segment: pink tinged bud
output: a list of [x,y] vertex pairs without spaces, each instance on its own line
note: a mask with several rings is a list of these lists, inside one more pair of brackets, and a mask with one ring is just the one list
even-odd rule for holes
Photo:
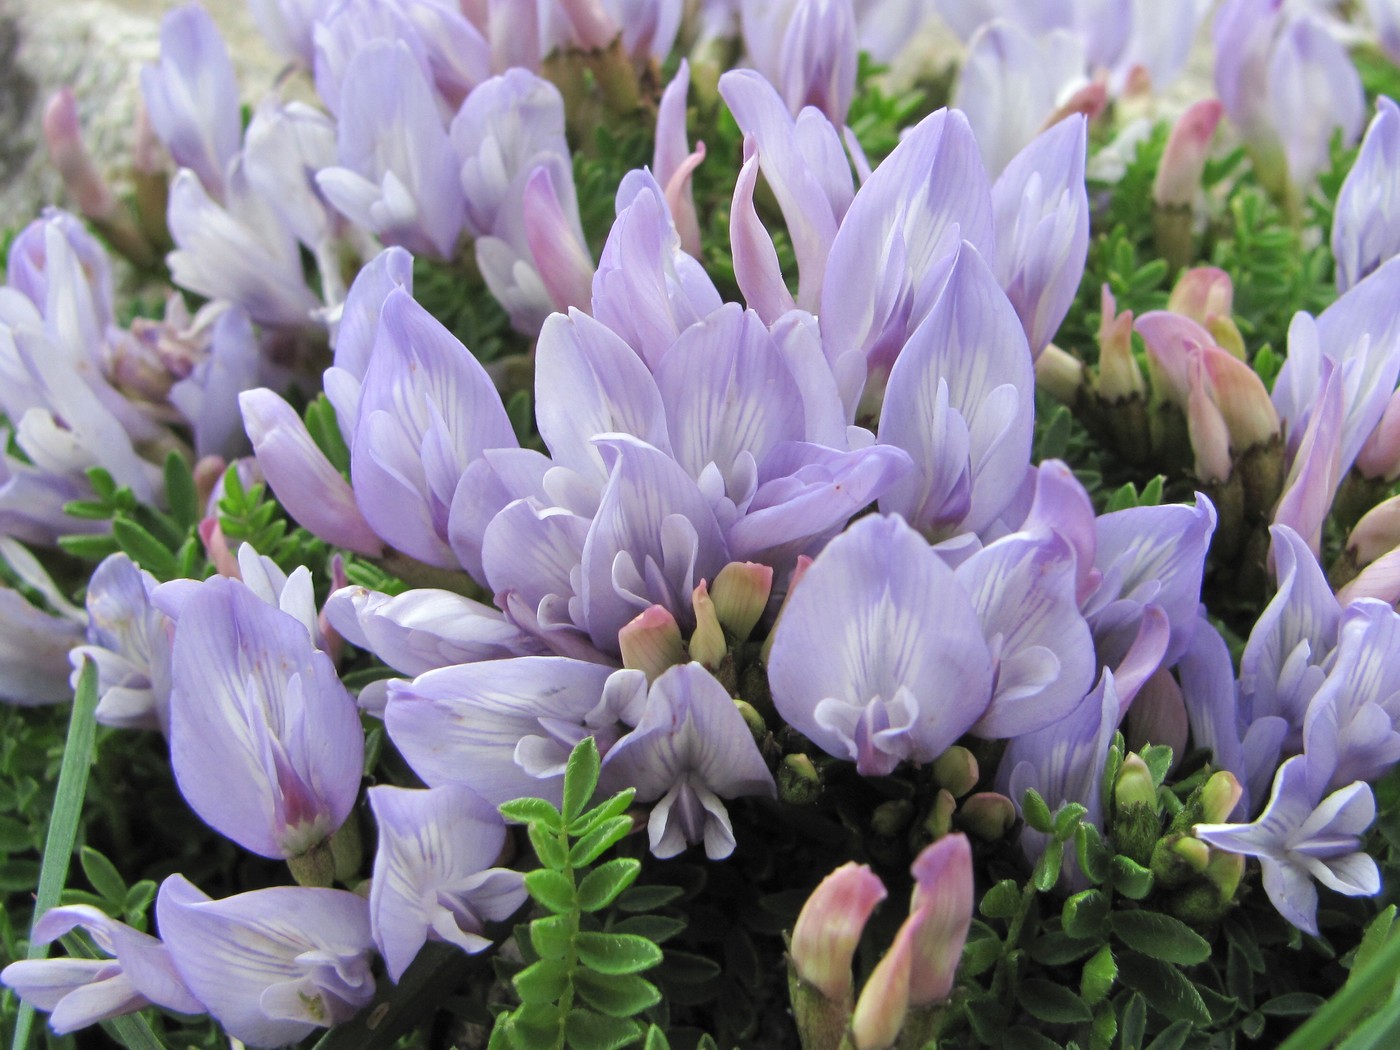
[[1356,460],[1356,467],[1364,477],[1385,479],[1388,483],[1400,476],[1400,390],[1390,397],[1380,421],[1367,439]]
[[564,312],[573,307],[586,311],[590,310],[594,264],[586,246],[579,241],[559,199],[547,167],[542,165],[535,168],[527,180],[523,193],[523,210],[525,237],[537,271],[556,310]]
[[913,965],[916,916],[911,915],[900,928],[889,950],[871,973],[856,1004],[851,1023],[851,1038],[857,1050],[885,1050],[894,1045],[903,1027],[910,1003],[911,969]]
[[1225,770],[1219,770],[1211,776],[1202,788],[1200,797],[1201,813],[1200,822],[1209,823],[1224,823],[1229,820],[1243,794],[1243,787],[1234,774]]
[[606,49],[619,34],[619,28],[606,13],[600,0],[559,0],[557,7],[571,29],[575,45],[586,50]]
[[1131,311],[1116,312],[1116,302],[1106,283],[1102,288],[1101,307],[1102,318],[1099,333],[1100,356],[1099,361],[1098,388],[1100,396],[1109,401],[1116,401],[1136,395],[1146,395],[1146,383],[1132,352],[1132,339],[1133,315]]
[[267,389],[245,391],[238,396],[244,423],[264,476],[289,514],[309,531],[330,543],[373,557],[382,553],[383,543],[361,514],[350,486],[316,445],[299,416],[283,399]]
[[691,660],[698,662],[710,670],[717,669],[727,653],[727,644],[705,581],[701,580],[693,593],[693,608],[696,624],[689,643],[689,655]]
[[717,574],[710,594],[719,623],[739,642],[745,641],[756,627],[766,608],[772,587],[773,571],[770,566],[749,562],[730,562]]
[[1222,482],[1228,479],[1231,469],[1229,431],[1223,416],[1206,389],[1203,364],[1198,360],[1191,364],[1186,412],[1189,437],[1195,458],[1194,469],[1196,478],[1203,482]]
[[1186,316],[1208,328],[1213,318],[1228,317],[1232,314],[1233,288],[1230,276],[1223,270],[1213,267],[1198,267],[1183,271],[1169,297],[1167,308],[1169,312]]
[[923,849],[910,868],[916,880],[911,903],[911,914],[905,926],[914,925],[912,962],[908,993],[909,1005],[923,1007],[948,999],[970,925],[974,906],[974,894],[971,847],[967,837],[953,832]]
[[1107,86],[1102,80],[1096,80],[1078,89],[1050,113],[1043,123],[1041,130],[1045,130],[1073,115],[1080,114],[1091,120],[1097,117],[1104,109],[1107,103]]
[[884,885],[868,866],[850,862],[836,869],[821,882],[804,905],[792,932],[789,955],[800,979],[814,986],[829,1000],[845,1002],[851,994],[853,956],[868,918],[874,909],[888,895]]
[[1352,531],[1347,543],[1347,548],[1358,565],[1368,565],[1400,546],[1400,496],[1394,496],[1377,505],[1364,515]]
[[1036,385],[1062,403],[1073,405],[1084,382],[1084,365],[1078,358],[1050,343],[1035,360]]
[[1375,599],[1394,605],[1400,602],[1400,547],[1383,555],[1374,561],[1337,593],[1337,601],[1344,607],[1363,598]]
[[1267,443],[1280,433],[1280,420],[1269,394],[1258,374],[1246,363],[1214,347],[1204,355],[1203,362],[1214,397],[1229,430],[1231,443],[1237,453],[1242,453],[1253,447]]
[[1167,144],[1154,185],[1154,200],[1160,206],[1190,207],[1200,189],[1205,164],[1213,136],[1223,113],[1223,105],[1218,99],[1203,99],[1190,106],[1175,125]]
[[117,207],[116,201],[89,154],[82,139],[75,97],[71,89],[63,87],[51,97],[43,115],[43,133],[51,162],[62,178],[66,189],[82,214],[93,220],[110,219]]
[[679,627],[673,615],[663,606],[653,604],[621,629],[618,638],[624,668],[643,670],[649,682],[654,680],[669,667],[686,662],[686,655]]
[[938,783],[955,797],[960,797],[968,793],[976,784],[980,775],[979,765],[974,755],[966,748],[959,746],[953,746],[943,753],[933,764],[933,774]]
[[658,109],[652,168],[658,183],[664,187],[664,195],[680,236],[682,249],[696,258],[701,257],[700,229],[691,186],[691,176],[706,155],[703,142],[697,142],[694,152],[689,149],[686,126],[687,102],[690,74],[688,62],[683,58],[676,75],[664,91]]
[[218,574],[232,578],[242,579],[237,559],[229,548],[217,517],[210,517],[202,520],[197,528],[208,558]]

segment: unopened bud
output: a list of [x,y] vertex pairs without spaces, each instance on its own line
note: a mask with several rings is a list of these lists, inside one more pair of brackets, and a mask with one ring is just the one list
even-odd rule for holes
[[956,745],[947,749],[933,764],[933,774],[938,783],[955,797],[962,797],[974,788],[980,776],[979,766],[975,757],[967,748]]
[[874,808],[871,818],[871,828],[877,835],[887,838],[893,838],[905,830],[913,818],[914,808],[912,803],[905,799],[888,800]]
[[1229,274],[1221,269],[1213,267],[1196,267],[1182,272],[1169,296],[1167,307],[1169,312],[1188,317],[1207,328],[1212,318],[1231,315],[1233,303],[1233,285]]
[[1160,206],[1192,206],[1200,188],[1211,141],[1223,113],[1223,105],[1218,99],[1204,99],[1195,103],[1185,111],[1171,132],[1154,184],[1154,200]]
[[1243,787],[1233,773],[1225,770],[1219,770],[1213,774],[1201,788],[1199,798],[1200,813],[1199,822],[1214,824],[1227,822],[1242,797]]
[[956,799],[947,789],[940,789],[934,799],[933,804],[922,826],[935,841],[945,836],[951,831],[953,815],[957,807]]
[[1171,843],[1170,850],[1194,872],[1201,873],[1205,871],[1208,865],[1210,857],[1210,848],[1203,842],[1197,839],[1182,836]]
[[1236,452],[1241,454],[1252,448],[1267,444],[1280,433],[1280,420],[1269,394],[1261,379],[1250,365],[1216,349],[1206,351],[1203,359],[1207,378],[1222,416],[1228,429],[1231,444]]
[[1098,390],[1099,396],[1108,401],[1116,401],[1135,396],[1145,396],[1147,389],[1141,370],[1132,352],[1132,337],[1133,315],[1132,311],[1116,312],[1116,302],[1106,283],[1101,292],[1101,321],[1098,336],[1099,345]]
[[750,704],[742,699],[734,698],[734,702],[756,743],[762,744],[766,739],[768,730],[765,721],[759,712]]
[[1212,850],[1204,875],[1216,886],[1222,901],[1227,902],[1233,900],[1243,875],[1245,867],[1245,855],[1229,853],[1219,850]]
[[782,801],[799,805],[811,803],[820,795],[822,787],[821,776],[809,757],[801,754],[793,754],[785,757],[778,769],[778,782],[779,796]]
[[727,644],[705,581],[701,580],[693,592],[693,607],[696,624],[689,643],[689,654],[691,659],[702,664],[711,671],[717,669],[727,653]]
[[1143,759],[1137,753],[1130,753],[1124,759],[1114,787],[1114,798],[1117,809],[1121,812],[1134,805],[1145,805],[1155,813],[1158,812],[1157,789],[1150,770]]
[[907,924],[915,926],[909,994],[910,1006],[926,1006],[949,998],[975,906],[971,847],[965,835],[954,833],[940,839],[920,852],[910,868],[916,881],[911,901],[911,914]]
[[871,973],[860,993],[851,1021],[851,1038],[857,1050],[888,1050],[899,1037],[909,1006],[910,980],[913,957],[913,939],[916,932],[910,918],[899,930],[891,947]]
[[644,671],[650,683],[669,667],[686,662],[686,655],[678,624],[670,611],[659,605],[654,605],[645,610],[621,629],[618,638],[624,667]]
[[82,139],[75,96],[71,90],[64,86],[51,97],[43,115],[43,131],[50,159],[63,180],[65,188],[72,197],[79,211],[90,219],[108,220],[117,210],[117,203],[107,184],[96,167]]
[[790,947],[790,959],[798,977],[818,990],[827,999],[847,1003],[852,992],[852,959],[866,923],[874,908],[888,895],[884,885],[868,866],[848,862],[826,876],[804,904],[793,930]]
[[767,605],[772,587],[773,571],[770,566],[749,562],[732,562],[724,566],[715,578],[711,593],[715,611],[720,623],[737,642],[745,641],[758,623]]
[[1207,484],[1224,482],[1230,477],[1232,466],[1229,429],[1221,412],[1207,390],[1203,364],[1198,360],[1192,362],[1190,368],[1190,384],[1186,410],[1188,432],[1194,459],[1193,471],[1197,480]]
[[1062,403],[1073,406],[1084,383],[1084,365],[1077,357],[1057,347],[1053,343],[1046,346],[1034,363],[1037,386]]
[[1014,825],[1017,817],[1014,803],[1007,797],[995,792],[978,792],[964,800],[958,814],[959,824],[974,835],[986,841],[995,841],[1004,837]]
[[1400,390],[1391,395],[1381,419],[1367,439],[1356,460],[1356,467],[1364,477],[1384,479],[1390,483],[1400,476]]
[[1347,547],[1358,567],[1367,565],[1400,546],[1400,496],[1393,496],[1376,505],[1361,518],[1348,538]]

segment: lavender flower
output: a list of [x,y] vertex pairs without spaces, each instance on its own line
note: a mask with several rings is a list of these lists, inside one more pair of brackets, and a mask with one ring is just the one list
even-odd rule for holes
[[843,126],[855,86],[857,59],[856,19],[851,0],[744,0],[741,6],[745,47],[756,69],[779,90],[789,111],[795,116],[806,106],[815,106],[835,125]]
[[858,772],[872,776],[888,775],[903,760],[931,762],[979,720],[992,696],[992,661],[977,612],[941,558],[900,517],[864,517],[825,547],[791,596],[776,627],[769,663],[769,678],[775,704],[786,721],[835,757],[856,761]]
[[229,1035],[252,1047],[276,1047],[300,1040],[318,1027],[326,1027],[346,1021],[373,998],[374,982],[370,969],[371,933],[367,902],[346,891],[296,887],[266,888],[214,901],[178,873],[163,881],[155,904],[159,931],[182,981]]
[[497,810],[478,795],[454,784],[422,791],[383,786],[369,789],[368,796],[380,832],[370,892],[370,916],[375,940],[392,980],[397,981],[428,939],[448,941],[469,953],[484,951],[492,943],[482,935],[484,922],[508,919],[527,898],[521,873],[492,865],[506,842],[506,830]]
[[[617,741],[604,758],[603,774],[611,785],[636,787],[639,802],[655,802],[648,821],[651,851],[662,859],[679,853],[688,845],[704,842],[707,857],[714,860],[726,858],[736,846],[731,822],[722,800],[752,795],[775,796],[776,786],[746,724],[725,688],[698,663],[670,668],[651,684],[634,730]],[[636,672],[622,671],[620,676],[634,676]]]
[[177,620],[172,662],[170,735],[172,763],[182,794],[204,821],[254,853],[270,857],[297,857],[319,844],[344,822],[358,793],[363,756],[363,737],[355,705],[340,683],[328,658],[313,647],[307,626],[262,600],[240,581],[217,576],[186,591],[158,591],[155,601]]
[[1400,180],[1396,173],[1400,168],[1400,110],[1392,100],[1383,96],[1377,100],[1377,112],[1367,130],[1359,153],[1338,194],[1332,229],[1332,249],[1337,265],[1336,279],[1339,292],[1345,292],[1388,259],[1400,252]]
[[64,1034],[121,1015],[141,1010],[153,1004],[184,1014],[205,1013],[204,1005],[191,993],[174,966],[170,953],[160,941],[117,921],[90,905],[71,905],[49,909],[33,927],[32,942],[45,945],[80,927],[109,958],[88,959],[74,958],[17,961],[0,972],[0,980],[29,1005],[51,1012],[50,1026],[56,1034]]
[[1381,891],[1380,875],[1375,861],[1362,851],[1360,837],[1376,816],[1371,788],[1357,781],[1325,797],[1311,789],[1306,757],[1299,755],[1282,764],[1274,781],[1272,794],[1261,816],[1252,825],[1200,824],[1193,829],[1196,836],[1217,849],[1258,858],[1262,866],[1264,890],[1281,915],[1300,930],[1316,935],[1317,893],[1313,880],[1348,896],[1372,895]]

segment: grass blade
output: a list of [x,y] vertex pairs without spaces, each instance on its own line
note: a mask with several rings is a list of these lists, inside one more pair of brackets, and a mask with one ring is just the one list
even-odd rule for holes
[[[86,660],[82,670],[72,709],[67,737],[59,774],[53,810],[43,853],[34,916],[35,921],[58,903],[65,884],[74,848],[94,750],[95,734],[95,709],[97,705],[97,670],[94,663]],[[34,1019],[34,1009],[27,1004],[20,1004],[11,1050],[27,1050]],[[144,1028],[147,1039],[127,1043],[133,1050],[145,1050],[162,1047],[144,1020],[138,1018],[136,1028]],[[30,942],[28,958],[37,959],[48,955],[48,946]]]
[[1392,936],[1360,972],[1353,973],[1346,983],[1282,1044],[1281,1050],[1310,1050],[1331,1045],[1362,1019],[1400,974],[1400,936]]

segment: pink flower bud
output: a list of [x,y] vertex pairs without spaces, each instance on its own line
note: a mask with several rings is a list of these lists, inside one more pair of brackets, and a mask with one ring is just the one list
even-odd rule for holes
[[624,668],[644,670],[650,682],[670,667],[687,661],[678,624],[672,614],[662,606],[654,605],[645,610],[621,629],[618,638]]
[[1247,364],[1217,347],[1209,347],[1202,358],[1213,397],[1228,427],[1232,446],[1238,454],[1272,440],[1280,431],[1279,417],[1268,392],[1258,374]]
[[1337,601],[1344,607],[1363,598],[1370,598],[1386,602],[1393,605],[1400,601],[1400,547],[1383,555],[1367,566],[1357,577],[1352,580],[1337,593]]
[[237,560],[229,548],[217,517],[209,517],[202,520],[197,529],[209,560],[213,565],[217,574],[237,579],[242,579]]
[[1167,308],[1169,312],[1182,315],[1209,329],[1215,319],[1231,316],[1233,304],[1233,286],[1229,273],[1214,267],[1197,267],[1183,271],[1169,297]]
[[737,641],[744,641],[749,637],[765,610],[772,590],[773,572],[770,566],[749,562],[733,562],[726,565],[716,576],[711,592],[715,610],[720,622]]
[[93,220],[109,219],[117,209],[116,201],[88,152],[82,138],[75,97],[71,89],[65,87],[56,92],[50,99],[43,116],[43,131],[50,159],[82,214]]
[[1380,421],[1367,439],[1356,460],[1356,467],[1364,477],[1393,481],[1400,476],[1400,391],[1396,391],[1390,398]]
[[1381,502],[1364,515],[1354,528],[1347,542],[1347,550],[1351,552],[1358,565],[1368,565],[1394,549],[1400,546],[1400,495]]
[[868,866],[849,862],[830,873],[815,889],[803,907],[792,933],[790,951],[792,962],[800,979],[816,987],[828,1000],[847,1001],[851,991],[851,963],[863,929],[872,911],[887,895],[884,885]]
[[1203,482],[1220,482],[1228,479],[1231,471],[1229,432],[1224,418],[1207,391],[1201,363],[1197,360],[1190,369],[1190,384],[1186,410],[1189,437],[1195,458],[1194,469],[1196,478]]
[[974,903],[971,845],[963,834],[953,832],[921,851],[911,867],[916,883],[911,902],[911,914],[905,925],[914,925],[912,963],[908,996],[909,1003],[918,1008],[948,999],[972,918]]
[[909,1006],[914,930],[911,917],[899,930],[891,947],[872,972],[863,988],[852,1016],[851,1037],[857,1050],[886,1050],[894,1044],[902,1030]]
[[1190,207],[1199,191],[1211,140],[1223,113],[1223,106],[1218,99],[1203,99],[1189,107],[1174,127],[1166,147],[1154,185],[1154,200],[1160,206]]
[[1131,340],[1134,314],[1130,311],[1116,312],[1116,302],[1107,284],[1103,284],[1101,298],[1101,322],[1098,335],[1100,351],[1098,381],[1099,395],[1110,402],[1146,393],[1145,381],[1132,352]]
[[700,663],[710,670],[717,669],[727,653],[727,644],[705,581],[701,580],[693,593],[693,607],[696,625],[689,643],[689,659]]

